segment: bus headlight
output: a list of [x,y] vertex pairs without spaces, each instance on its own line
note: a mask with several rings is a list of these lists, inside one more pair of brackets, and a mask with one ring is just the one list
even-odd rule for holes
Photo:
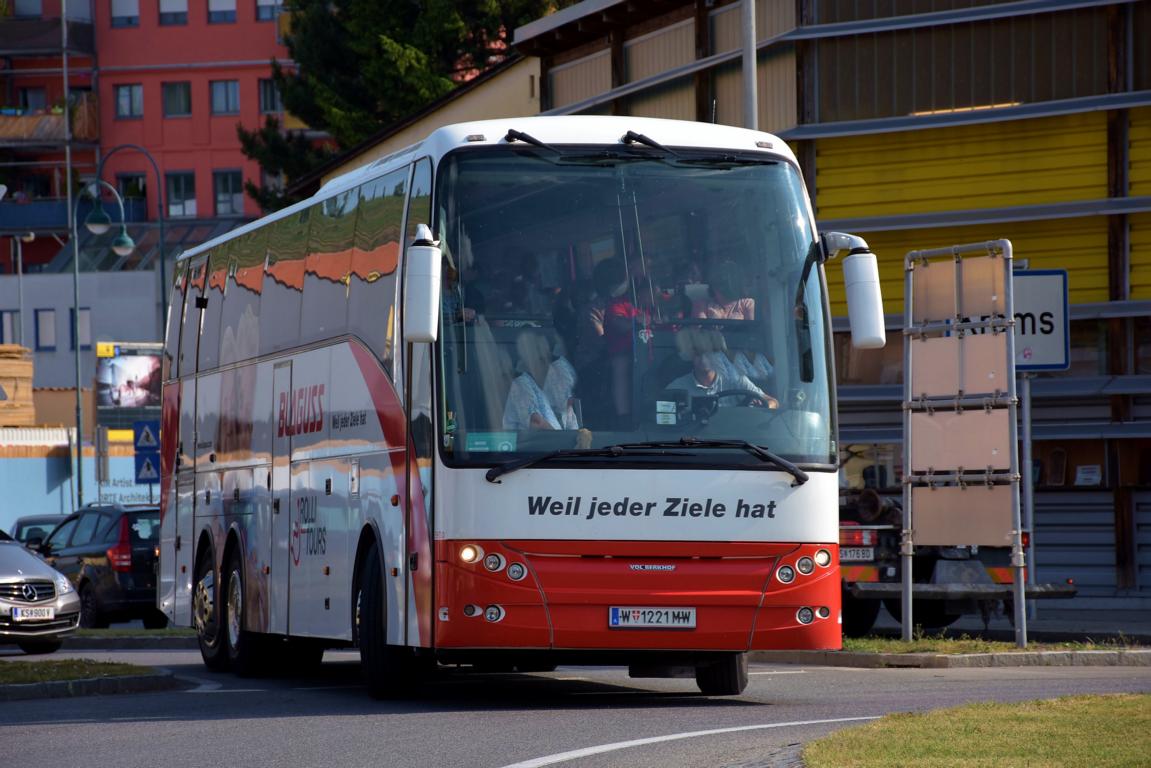
[[504,609],[498,605],[490,605],[485,609],[484,616],[487,621],[492,622],[498,622],[504,617],[505,613]]
[[814,619],[814,611],[809,607],[800,607],[796,614],[796,617],[799,623],[806,625],[811,624]]
[[506,562],[503,556],[497,553],[489,553],[484,559],[483,563],[485,568],[492,573],[502,570]]
[[792,567],[785,565],[778,568],[776,574],[778,580],[782,583],[789,584],[795,579],[795,572]]
[[831,561],[831,555],[829,551],[825,549],[821,549],[816,552],[814,557],[816,564],[821,567],[825,567],[829,565]]
[[520,563],[513,563],[507,567],[507,574],[510,579],[514,581],[519,581],[525,578],[527,574],[526,567]]
[[810,575],[814,570],[815,565],[812,558],[804,556],[797,561],[796,566],[799,572],[804,575]]
[[829,617],[830,613],[829,608],[825,606],[820,606],[816,611],[817,616],[821,619],[825,619]]
[[469,564],[477,562],[483,555],[483,550],[476,545],[467,544],[463,546],[459,551],[459,556],[462,561]]

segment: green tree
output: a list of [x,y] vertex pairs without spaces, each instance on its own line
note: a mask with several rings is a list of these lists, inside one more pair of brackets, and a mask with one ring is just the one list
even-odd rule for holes
[[[451,91],[456,85],[502,61],[509,54],[509,39],[515,28],[548,13],[560,4],[552,0],[286,0],[283,11],[290,15],[290,31],[285,41],[297,68],[290,71],[273,62],[273,76],[287,110],[313,129],[328,132],[335,147],[317,148],[299,132],[285,134],[273,118],[253,132],[237,126],[244,153],[259,162],[266,175],[284,174],[289,180],[311,171],[337,151],[357,145],[382,128],[417,111]],[[295,202],[276,190],[248,184],[247,191],[267,211]]]

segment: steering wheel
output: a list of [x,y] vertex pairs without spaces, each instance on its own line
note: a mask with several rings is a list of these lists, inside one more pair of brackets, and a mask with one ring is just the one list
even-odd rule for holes
[[[737,405],[743,407],[766,408],[771,408],[769,402],[775,400],[769,396],[757,394],[757,393],[742,389],[730,389],[720,391],[714,395],[717,402],[726,397],[734,397],[739,398]],[[778,401],[774,401],[777,403],[776,408],[778,408]]]

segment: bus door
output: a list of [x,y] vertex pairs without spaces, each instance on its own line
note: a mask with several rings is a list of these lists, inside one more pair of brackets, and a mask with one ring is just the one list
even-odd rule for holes
[[173,507],[175,511],[175,557],[171,560],[175,581],[174,610],[173,621],[176,626],[189,626],[192,622],[191,604],[195,562],[195,469],[198,389],[196,371],[203,300],[206,284],[207,254],[194,260],[189,267],[183,312],[178,359],[174,362],[181,384],[178,435],[175,460],[176,494]]
[[268,581],[269,599],[269,632],[283,634],[288,632],[290,578],[292,569],[290,549],[291,523],[291,435],[285,424],[284,410],[290,401],[292,389],[292,361],[288,360],[275,365],[273,373],[273,415],[272,464],[270,490],[272,512],[270,554],[271,573]]

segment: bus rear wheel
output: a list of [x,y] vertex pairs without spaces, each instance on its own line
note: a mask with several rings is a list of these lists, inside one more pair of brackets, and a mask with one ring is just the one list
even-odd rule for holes
[[696,666],[696,682],[702,693],[711,696],[719,696],[738,695],[745,690],[749,682],[747,653],[734,653],[712,662]]
[[225,644],[228,664],[235,673],[244,677],[256,675],[263,671],[260,661],[262,655],[258,646],[258,636],[244,629],[245,585],[243,575],[243,566],[238,548],[233,548],[229,554],[224,571],[223,592],[224,596],[223,615],[223,639]]
[[374,544],[367,551],[359,585],[353,601],[357,626],[356,633],[360,650],[362,672],[370,694],[377,699],[400,697],[411,693],[413,660],[406,655],[404,649],[387,643],[387,622],[386,601],[378,546]]
[[198,560],[195,575],[193,595],[193,621],[202,658],[206,667],[214,671],[226,671],[228,667],[228,656],[224,647],[220,618],[220,608],[214,569],[210,551],[205,551]]

